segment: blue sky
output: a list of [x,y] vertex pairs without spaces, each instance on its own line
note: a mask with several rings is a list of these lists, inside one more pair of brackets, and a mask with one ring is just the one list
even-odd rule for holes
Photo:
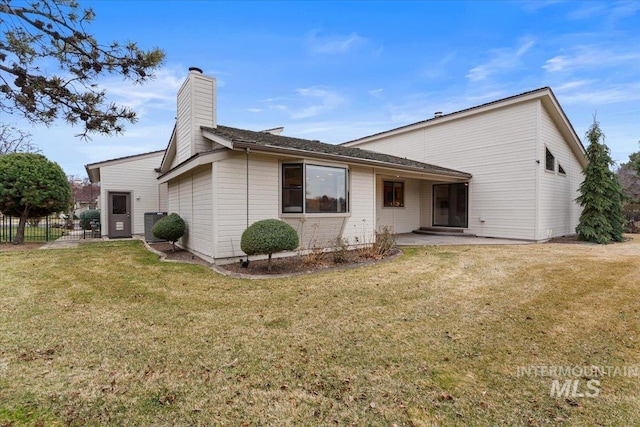
[[175,120],[175,94],[191,65],[218,79],[218,124],[256,130],[285,126],[284,135],[338,143],[429,118],[437,111],[448,113],[548,85],[552,88],[581,139],[596,115],[616,162],[626,162],[629,154],[640,148],[640,2],[555,1],[493,2],[337,2],[80,1],[82,6],[92,6],[98,16],[88,29],[102,42],[133,40],[144,48],[160,47],[167,53],[166,62],[154,81],[140,87],[113,77],[102,81],[113,101],[129,105],[138,110],[140,121],[127,127],[125,135],[107,138],[96,136],[88,143],[72,136],[79,131],[60,122],[50,128],[25,125],[15,117],[3,115],[1,120],[25,127],[46,156],[60,164],[67,174],[85,175],[84,164],[165,148]]

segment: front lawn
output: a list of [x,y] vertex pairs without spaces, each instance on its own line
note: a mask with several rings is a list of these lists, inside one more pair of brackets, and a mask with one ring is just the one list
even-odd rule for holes
[[[363,426],[522,425],[620,426],[640,424],[640,285],[640,243],[636,241],[608,246],[546,244],[540,245],[410,248],[402,258],[378,265],[316,275],[259,281],[231,279],[200,266],[160,262],[138,242],[108,242],[84,245],[72,250],[0,252],[0,425],[359,425]],[[620,368],[602,376],[586,370],[591,365]],[[575,368],[551,377],[549,369]]]

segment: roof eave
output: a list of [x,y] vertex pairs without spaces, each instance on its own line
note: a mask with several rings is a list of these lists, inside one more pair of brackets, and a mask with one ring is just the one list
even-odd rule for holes
[[204,127],[201,127],[201,131],[203,136],[211,141],[233,150],[234,146],[233,141],[217,134],[212,131],[208,128]]
[[162,160],[160,166],[161,171],[168,169],[175,156],[176,150],[176,144],[177,134],[176,136],[177,128],[177,122],[174,126]]
[[157,150],[155,151],[149,152],[133,155],[92,163],[85,165],[85,169],[92,183],[93,182],[100,182],[100,168],[113,165],[127,162],[132,161],[139,158],[147,157],[159,154],[164,150]]

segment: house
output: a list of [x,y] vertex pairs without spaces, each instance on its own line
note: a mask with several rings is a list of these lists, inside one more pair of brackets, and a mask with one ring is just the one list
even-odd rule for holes
[[185,221],[188,229],[179,244],[211,262],[226,263],[244,256],[240,248],[240,236],[249,224],[262,219],[278,218],[290,224],[299,233],[301,249],[322,248],[340,236],[355,245],[370,243],[381,226],[388,226],[398,233],[433,227],[490,237],[505,237],[538,241],[560,235],[573,234],[580,210],[574,202],[585,160],[583,147],[549,87],[342,144],[335,145],[281,135],[282,127],[259,132],[218,125],[216,119],[216,80],[193,67],[177,95],[177,119],[166,150],[86,165],[92,182],[101,181],[101,202],[103,209],[103,235],[111,237],[143,233],[143,212],[160,210],[178,213]]
[[[542,241],[554,237],[574,234],[581,212],[580,206],[574,202],[583,178],[582,171],[586,164],[585,149],[550,88],[546,87],[449,114],[436,116],[430,119],[345,143],[342,146],[362,148],[433,163],[467,172],[473,175],[467,186],[422,183],[420,199],[432,205],[423,207],[420,225],[462,229],[466,232],[480,236]],[[394,222],[397,230],[408,231],[404,225]]]
[[121,238],[130,237],[135,234],[140,235],[144,234],[144,213],[149,212],[163,211],[167,210],[166,201],[166,188],[158,185],[156,171],[164,155],[164,150],[113,159],[86,165],[85,168],[92,183],[101,182],[98,200],[98,205],[101,211],[101,235],[111,238]]

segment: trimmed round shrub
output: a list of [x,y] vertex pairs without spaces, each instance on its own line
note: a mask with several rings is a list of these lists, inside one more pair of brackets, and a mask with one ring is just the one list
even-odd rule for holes
[[171,214],[159,220],[152,228],[152,232],[155,237],[159,239],[170,241],[173,247],[173,251],[175,252],[175,242],[181,238],[185,234],[186,225],[183,219],[177,213],[171,213]]
[[91,221],[95,220],[100,221],[100,211],[95,209],[90,209],[80,213],[79,217],[81,226],[85,230],[91,230]]
[[268,270],[271,271],[271,254],[286,250],[293,250],[297,248],[299,244],[298,236],[295,230],[288,224],[282,221],[275,219],[268,219],[255,222],[243,232],[241,239],[241,247],[242,251],[249,255],[263,254],[268,255]]

